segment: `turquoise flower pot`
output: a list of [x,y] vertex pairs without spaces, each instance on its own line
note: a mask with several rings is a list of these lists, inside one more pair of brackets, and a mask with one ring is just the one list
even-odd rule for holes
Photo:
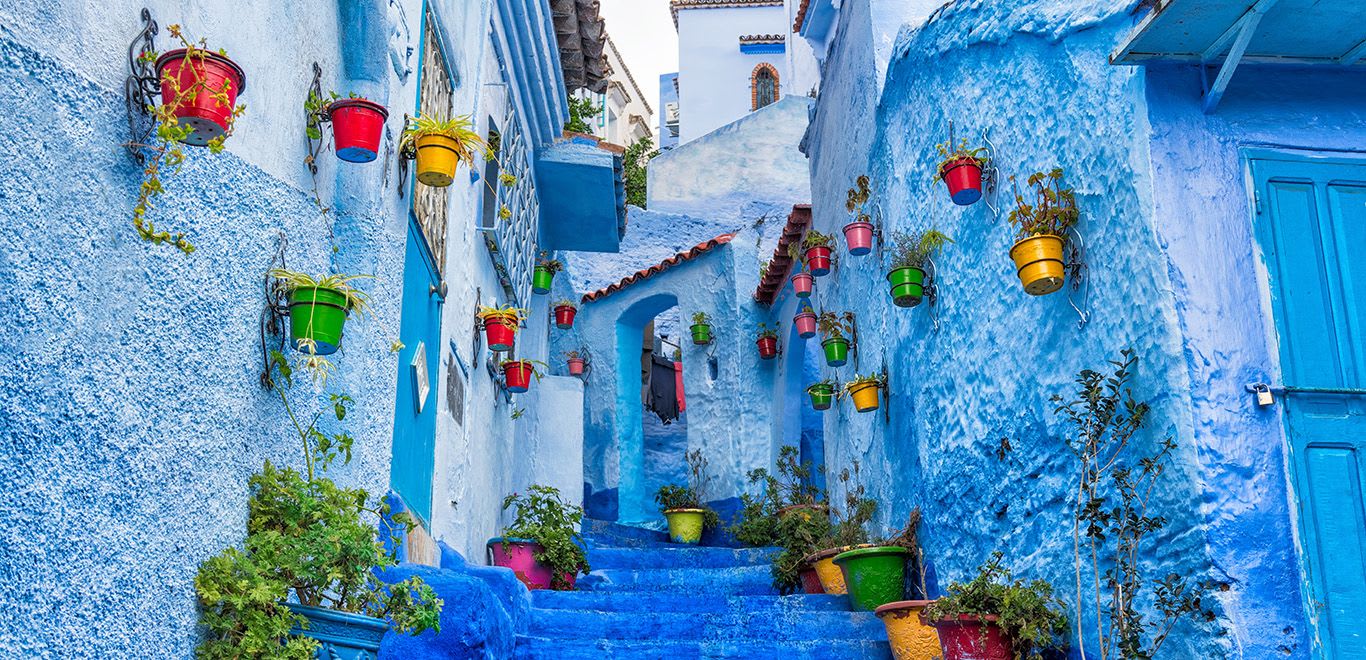
[[317,660],[376,660],[383,635],[389,630],[388,623],[382,619],[321,608],[288,603],[287,607],[293,612],[306,618],[308,622],[307,629],[294,628],[290,633],[316,640],[320,645],[316,656]]

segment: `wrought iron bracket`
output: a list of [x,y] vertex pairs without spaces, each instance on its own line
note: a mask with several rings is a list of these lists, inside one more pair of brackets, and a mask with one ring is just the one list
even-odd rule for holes
[[[308,155],[306,162],[311,174],[317,175],[317,160],[324,148],[325,134],[322,130],[323,126],[330,123],[330,116],[323,107],[312,108],[315,98],[319,103],[324,100],[321,88],[321,81],[322,69],[316,61],[312,63],[313,76],[308,90],[304,108],[304,114],[306,130],[305,135],[308,145]],[[312,137],[315,132],[317,137]]]
[[1070,284],[1067,291],[1067,297],[1069,304],[1078,315],[1078,329],[1083,328],[1090,320],[1089,296],[1091,288],[1084,240],[1080,232],[1074,227],[1068,227],[1069,239],[1067,244],[1064,268],[1070,280]]
[[855,371],[857,373],[859,366],[859,358],[860,354],[859,345],[859,335],[856,315],[853,312],[847,311],[843,313],[843,318],[848,321],[850,329],[850,350],[853,355]]
[[156,52],[155,37],[159,32],[159,28],[149,9],[143,8],[140,13],[143,27],[129,44],[127,56],[129,73],[125,81],[125,103],[129,128],[129,141],[125,146],[131,158],[140,165],[145,163],[145,157],[142,151],[155,126],[150,110],[160,90],[160,83],[154,62],[148,60],[144,55]]
[[[288,300],[285,292],[270,274],[271,269],[287,269],[286,257],[287,237],[281,230],[277,235],[277,249],[268,266],[263,281],[263,293],[264,303],[259,320],[260,344],[262,363],[262,370],[259,376],[260,385],[266,389],[272,389],[271,368],[271,351],[284,351],[285,346],[286,318],[288,314]],[[271,338],[277,338],[272,349]]]
[[882,391],[883,400],[881,406],[884,417],[884,423],[890,425],[890,393],[888,369],[884,360],[881,370],[881,375],[878,386]]
[[[401,148],[397,150],[398,159],[396,158],[397,163],[398,175],[396,184],[400,198],[404,198],[404,189],[407,178],[409,166],[409,162],[416,159],[416,149],[411,145],[407,148]],[[411,115],[405,112],[404,117],[403,128],[405,131],[411,123],[412,119]]]
[[486,369],[494,385],[502,396],[504,402],[510,405],[512,402],[512,394],[507,387],[506,378],[502,371],[498,366],[498,361],[496,357],[499,353],[491,350],[489,355],[486,359]]
[[998,206],[994,203],[999,187],[1000,172],[997,163],[997,149],[989,137],[987,131],[983,129],[981,135],[982,142],[987,150],[986,163],[982,170],[983,200],[991,211],[994,217],[998,217],[1000,213]]
[[940,328],[940,315],[937,305],[939,297],[939,285],[940,281],[937,272],[937,266],[932,257],[927,257],[926,282],[924,286],[924,298],[929,310],[933,325],[933,331],[938,332]]

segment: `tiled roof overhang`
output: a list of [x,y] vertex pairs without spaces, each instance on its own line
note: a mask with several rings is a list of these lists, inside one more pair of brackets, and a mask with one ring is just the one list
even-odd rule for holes
[[811,205],[806,204],[795,205],[781,234],[765,275],[755,292],[754,299],[762,305],[771,305],[784,286],[791,271],[793,260],[789,253],[789,245],[800,242],[810,225],[812,218]]
[[567,91],[572,91],[582,88],[601,94],[606,88],[607,76],[604,51],[607,39],[604,20],[599,16],[599,0],[551,0],[552,15]]
[[722,245],[729,243],[734,237],[734,233],[727,233],[708,240],[646,269],[641,270],[609,286],[584,295],[581,299],[581,303],[587,303],[601,298],[682,263],[693,259]]
[[670,0],[670,7],[675,27],[678,27],[678,9],[711,9],[758,6],[784,6],[784,0]]

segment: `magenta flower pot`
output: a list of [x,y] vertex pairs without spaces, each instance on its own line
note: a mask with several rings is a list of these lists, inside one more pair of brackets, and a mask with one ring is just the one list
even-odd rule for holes
[[791,278],[795,294],[798,298],[808,298],[812,295],[814,278],[810,273],[802,272],[793,275]]
[[814,276],[824,276],[829,274],[831,269],[831,249],[827,246],[816,246],[807,249],[805,253],[810,274]]
[[[491,553],[494,565],[511,569],[519,580],[529,589],[550,589],[552,585],[552,572],[535,560],[534,554],[542,550],[540,545],[527,539],[505,539],[498,537],[488,540],[487,547]],[[576,575],[567,573],[562,576],[571,591],[574,587]]]
[[854,256],[860,256],[868,254],[872,249],[873,224],[869,222],[854,222],[845,226],[843,230],[850,254]]
[[814,313],[809,311],[798,314],[794,318],[794,324],[798,332],[799,337],[804,338],[814,337],[817,332],[817,317]]

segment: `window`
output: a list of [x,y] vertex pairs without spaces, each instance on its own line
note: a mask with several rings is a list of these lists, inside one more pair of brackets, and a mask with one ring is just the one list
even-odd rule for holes
[[753,70],[751,80],[752,102],[752,110],[757,110],[778,101],[780,92],[778,73],[772,65],[765,63],[761,63]]
[[[423,116],[450,117],[453,109],[453,80],[441,47],[434,16],[428,8],[425,23],[424,49],[420,83],[419,114]],[[439,272],[444,272],[444,265],[447,223],[448,195],[446,188],[421,185],[416,185],[412,197],[412,210]]]

